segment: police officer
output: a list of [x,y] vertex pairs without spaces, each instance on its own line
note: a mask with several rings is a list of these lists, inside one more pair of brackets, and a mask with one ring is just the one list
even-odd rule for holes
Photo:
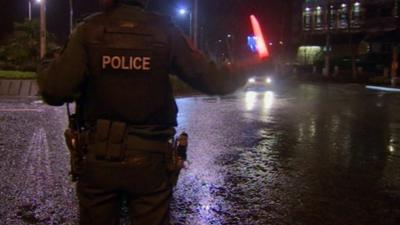
[[171,198],[172,186],[168,177],[166,154],[168,143],[175,134],[174,128],[177,124],[177,108],[172,92],[169,74],[174,74],[194,88],[208,94],[227,94],[242,86],[246,79],[240,70],[225,66],[219,67],[209,60],[192,46],[181,32],[171,22],[169,18],[145,10],[146,0],[116,0],[112,2],[106,1],[107,10],[89,17],[76,27],[61,55],[40,72],[38,80],[41,94],[45,102],[51,105],[58,106],[77,100],[79,109],[78,118],[81,127],[89,132],[83,168],[79,175],[77,186],[80,214],[80,224],[91,225],[110,225],[119,223],[119,204],[121,196],[126,196],[131,222],[136,225],[169,224],[169,203]]

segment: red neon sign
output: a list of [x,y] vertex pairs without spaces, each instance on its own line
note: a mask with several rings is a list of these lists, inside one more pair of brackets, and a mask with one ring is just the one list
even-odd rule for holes
[[265,42],[264,36],[262,32],[261,27],[257,19],[254,15],[251,15],[250,18],[253,30],[254,35],[256,38],[257,48],[260,59],[269,57],[269,52],[267,46]]

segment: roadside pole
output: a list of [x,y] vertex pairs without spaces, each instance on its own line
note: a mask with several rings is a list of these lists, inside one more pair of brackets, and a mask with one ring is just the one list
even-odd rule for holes
[[40,7],[40,58],[43,59],[46,53],[46,0],[41,0],[40,3],[41,4]]
[[74,17],[73,4],[73,0],[69,0],[70,16],[70,34],[72,33],[74,26],[73,15]]
[[392,49],[392,58],[391,71],[390,76],[391,74],[391,82],[392,86],[397,86],[399,85],[400,77],[399,79],[397,72],[398,74],[398,65],[399,67],[398,58],[398,46],[393,46]]
[[198,0],[193,0],[193,23],[192,27],[193,27],[192,31],[193,37],[192,36],[194,45],[197,49],[198,45]]
[[327,0],[326,3],[325,21],[326,21],[326,40],[325,59],[325,64],[324,72],[323,74],[327,77],[331,76],[330,75],[330,49],[331,51],[330,42],[330,28],[331,24],[330,19],[330,15],[331,7],[330,0]]
[[32,19],[32,4],[31,0],[29,0],[28,3],[28,9],[29,13],[28,11],[28,18],[30,22]]

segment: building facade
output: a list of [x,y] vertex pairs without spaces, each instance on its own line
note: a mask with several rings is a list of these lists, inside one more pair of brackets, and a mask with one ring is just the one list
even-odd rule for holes
[[323,59],[328,53],[332,58],[349,57],[357,58],[361,56],[376,54],[391,56],[394,47],[398,45],[398,33],[399,27],[398,20],[400,13],[400,0],[304,0],[302,3],[301,24],[301,28],[299,32],[297,60],[302,64],[313,64],[317,61]]

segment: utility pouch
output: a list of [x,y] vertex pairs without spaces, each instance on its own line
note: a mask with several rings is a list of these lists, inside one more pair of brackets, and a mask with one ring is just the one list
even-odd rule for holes
[[107,154],[107,148],[110,130],[111,122],[110,120],[105,120],[99,119],[101,120],[97,120],[96,127],[96,134],[95,151],[94,153],[97,159],[105,159]]
[[113,160],[123,160],[125,156],[125,151],[126,149],[123,144],[124,136],[126,132],[127,127],[126,123],[118,122],[112,122],[109,135],[109,139],[107,152],[106,159]]

